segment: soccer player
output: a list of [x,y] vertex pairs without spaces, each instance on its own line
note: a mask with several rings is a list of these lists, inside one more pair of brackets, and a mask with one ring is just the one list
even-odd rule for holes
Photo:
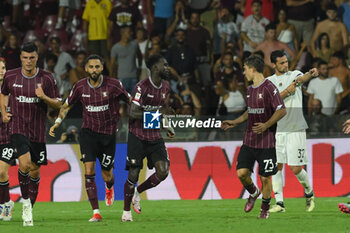
[[[12,219],[12,211],[14,207],[14,202],[10,199],[8,171],[9,167],[14,160],[13,153],[13,149],[10,143],[10,139],[8,133],[8,124],[3,123],[0,116],[0,220],[9,221]],[[5,61],[0,57],[0,85],[1,87],[6,70]]]
[[105,202],[107,206],[111,206],[114,201],[114,192],[113,188],[114,182],[113,170],[114,166],[116,139],[117,124],[119,119],[119,100],[123,100],[128,103],[131,97],[126,91],[119,80],[114,78],[102,75],[104,61],[100,56],[93,54],[86,59],[85,70],[90,76],[81,80],[76,83],[66,101],[61,108],[59,115],[54,124],[50,129],[49,135],[54,136],[54,131],[58,128],[65,117],[74,104],[81,102],[83,109],[83,123],[80,136],[80,148],[85,171],[85,182],[86,190],[93,212],[93,216],[88,222],[98,222],[102,221],[102,217],[100,213],[97,194],[97,189],[95,181],[95,170],[96,158],[98,158],[101,165],[102,172],[102,176],[105,182]]
[[[247,90],[247,100],[248,110],[235,120],[231,120],[223,121],[221,128],[225,130],[232,128],[247,120],[247,126],[244,137],[242,146],[238,155],[236,168],[238,176],[243,186],[250,194],[243,211],[248,212],[252,210],[258,197],[262,192],[262,197],[261,212],[258,218],[267,219],[269,215],[270,202],[272,189],[271,176],[277,172],[275,148],[275,142],[276,122],[286,115],[286,111],[283,101],[276,87],[268,80],[264,78],[263,74],[264,66],[264,62],[262,58],[254,55],[247,58],[244,63],[244,73],[247,80],[254,82]],[[255,186],[250,176],[253,171],[255,160],[259,165],[259,174],[262,184],[262,190]]]
[[[346,214],[350,214],[350,203],[339,203],[338,206],[340,211]],[[349,119],[345,121],[343,125],[343,131],[345,134],[349,134],[350,132],[350,119]]]
[[[61,100],[55,80],[52,74],[36,67],[38,59],[38,51],[35,43],[26,43],[22,45],[20,58],[23,67],[7,71],[1,89],[0,100],[2,119],[4,123],[9,123],[9,127],[10,141],[14,148],[19,164],[18,178],[23,200],[23,206],[22,217],[24,226],[33,226],[32,207],[37,197],[40,177],[40,165],[47,165],[46,144],[46,116],[48,107],[55,109],[61,108]],[[6,111],[6,96],[9,96],[9,105],[11,113]]]
[[[168,78],[170,74],[168,63],[161,55],[156,54],[149,57],[146,63],[151,75],[138,83],[134,89],[132,102],[130,109],[129,132],[128,139],[126,168],[128,171],[128,178],[124,185],[124,210],[122,216],[122,221],[133,221],[130,209],[131,202],[136,213],[141,214],[140,194],[146,190],[156,186],[168,176],[169,168],[169,157],[161,134],[160,129],[143,129],[143,113],[149,111],[156,111],[152,117],[157,118],[163,113],[170,113],[171,111],[167,104],[167,100],[170,93],[170,86],[164,79]],[[147,157],[149,169],[155,168],[156,172],[150,176],[147,180],[135,188],[135,186],[138,180],[140,171],[143,167],[143,159]],[[171,138],[175,136],[173,129],[169,128],[166,136]]]
[[278,165],[278,172],[272,178],[273,189],[277,203],[271,207],[270,212],[285,212],[285,207],[283,201],[283,176],[282,174],[283,164],[288,164],[288,165],[303,187],[306,199],[306,211],[309,212],[313,210],[315,206],[314,197],[314,193],[310,184],[307,173],[302,167],[308,163],[308,158],[306,144],[306,133],[305,131],[308,127],[303,115],[302,108],[302,84],[312,78],[318,76],[318,72],[316,68],[311,69],[310,71],[304,74],[299,71],[288,71],[288,59],[282,50],[276,50],[271,53],[270,59],[275,71],[275,74],[267,78],[269,80],[277,87],[284,102],[287,109],[287,115],[277,123],[276,142],[276,154]]

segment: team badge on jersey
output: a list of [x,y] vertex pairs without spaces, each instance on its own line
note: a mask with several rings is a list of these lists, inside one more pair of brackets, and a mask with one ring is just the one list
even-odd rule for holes
[[262,93],[258,93],[258,99],[263,99],[263,94]]
[[105,97],[109,96],[108,95],[107,92],[102,92],[102,96]]

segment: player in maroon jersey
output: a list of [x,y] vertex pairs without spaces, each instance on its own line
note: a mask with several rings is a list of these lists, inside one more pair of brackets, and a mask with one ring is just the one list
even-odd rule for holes
[[[10,199],[9,184],[8,170],[10,165],[15,161],[13,155],[13,149],[10,143],[8,128],[8,124],[2,122],[1,116],[0,119],[0,220],[9,221],[12,219],[12,211],[14,207],[14,202]],[[2,84],[3,80],[6,70],[5,61],[0,57],[0,87]],[[6,102],[8,102],[8,98],[6,98]]]
[[[277,172],[275,148],[275,142],[276,122],[280,120],[286,113],[285,106],[277,88],[268,80],[263,77],[264,62],[260,57],[254,56],[249,56],[244,63],[244,74],[248,81],[253,81],[253,85],[249,86],[247,92],[247,100],[248,110],[238,118],[234,120],[223,121],[221,128],[225,130],[232,128],[247,120],[247,126],[244,137],[243,144],[238,155],[236,168],[238,177],[245,188],[250,194],[244,209],[247,212],[251,211],[258,196],[262,193],[262,199],[261,212],[258,218],[268,218],[269,214],[270,202],[272,189],[271,176]],[[262,183],[262,190],[260,191],[254,184],[250,176],[256,160],[259,165],[259,173]]]
[[93,216],[88,222],[100,222],[102,219],[99,209],[96,184],[95,181],[95,171],[96,157],[100,161],[103,179],[106,183],[106,205],[111,206],[114,201],[114,190],[113,192],[114,178],[113,173],[115,152],[117,124],[119,119],[119,100],[123,100],[128,103],[131,97],[124,88],[119,80],[114,78],[102,75],[103,67],[103,61],[101,57],[93,54],[86,59],[85,71],[89,74],[89,77],[81,80],[76,83],[65,103],[61,108],[59,115],[54,124],[50,129],[50,135],[54,137],[54,132],[59,126],[67,114],[74,104],[81,102],[83,107],[83,122],[80,137],[80,148],[85,170],[85,183],[86,189],[93,211]]
[[[157,119],[162,114],[160,112],[168,114],[172,112],[168,106],[167,101],[170,91],[170,86],[164,79],[168,78],[170,73],[167,61],[160,55],[151,55],[146,63],[150,71],[150,76],[138,83],[134,89],[132,102],[130,109],[129,130],[127,152],[127,159],[126,168],[129,172],[128,177],[124,185],[124,210],[122,216],[122,221],[133,221],[130,209],[131,202],[133,204],[133,208],[137,213],[141,213],[140,198],[139,193],[156,186],[168,176],[169,168],[169,160],[167,151],[161,134],[160,129],[147,129],[143,127],[144,113],[156,112],[152,114],[152,118]],[[143,159],[147,157],[149,169],[155,168],[156,172],[136,188],[135,187],[139,177],[139,173],[143,166]],[[170,138],[175,136],[173,129],[169,129],[167,134]]]
[[[10,141],[13,146],[19,161],[19,166],[18,177],[23,200],[23,210],[22,217],[24,226],[33,226],[32,209],[37,196],[40,177],[40,165],[47,165],[46,146],[46,118],[48,106],[54,109],[58,109],[61,105],[61,101],[58,89],[52,74],[36,67],[38,56],[38,49],[34,43],[26,43],[22,46],[20,58],[23,67],[7,71],[1,88],[0,101],[2,118],[4,123],[9,123],[9,127]],[[9,96],[9,105],[11,112],[6,112],[6,96]]]

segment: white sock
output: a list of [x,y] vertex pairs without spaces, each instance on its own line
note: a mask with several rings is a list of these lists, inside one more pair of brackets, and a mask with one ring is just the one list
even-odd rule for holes
[[250,194],[251,196],[255,198],[258,194],[259,196],[259,191],[260,191],[258,187],[256,187],[256,191],[252,194]]
[[310,194],[312,191],[312,189],[310,185],[308,175],[307,173],[303,168],[302,171],[296,175],[297,178],[304,188],[305,192],[305,194]]
[[278,171],[275,175],[272,176],[272,184],[274,195],[275,195],[276,203],[278,202],[282,202],[283,204],[283,178],[282,171]]
[[93,214],[97,214],[96,213],[100,214],[100,213],[99,209],[94,209],[93,212]]

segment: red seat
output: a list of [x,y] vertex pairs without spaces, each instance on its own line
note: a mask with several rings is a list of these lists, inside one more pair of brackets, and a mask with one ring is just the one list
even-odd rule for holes
[[25,35],[23,39],[22,43],[31,42],[37,39],[43,40],[43,38],[42,34],[38,31],[32,30],[28,30]]
[[46,17],[43,23],[42,28],[45,32],[45,36],[48,36],[51,32],[55,30],[55,28],[57,21],[57,15],[50,15]]

